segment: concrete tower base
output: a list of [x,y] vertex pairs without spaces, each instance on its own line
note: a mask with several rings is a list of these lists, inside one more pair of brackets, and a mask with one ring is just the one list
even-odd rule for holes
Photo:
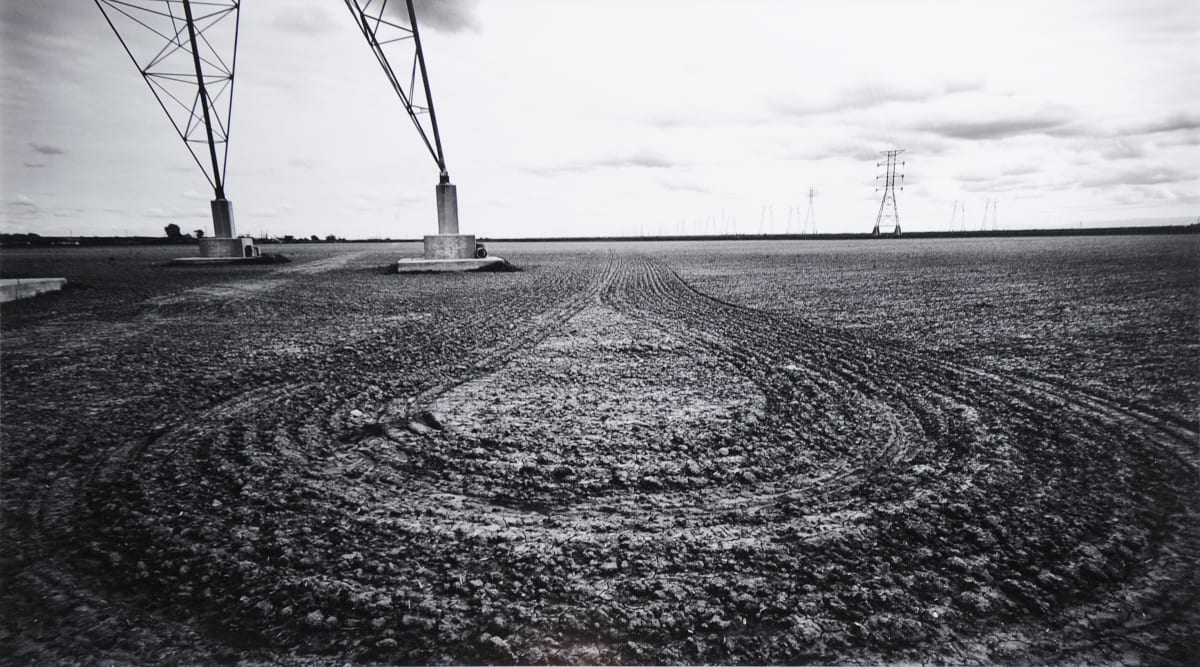
[[171,260],[171,264],[226,264],[249,260],[256,260],[261,254],[251,238],[236,237],[231,201],[220,197],[210,202],[215,235],[199,239],[199,257],[176,258]]
[[199,256],[191,257],[175,258],[171,260],[171,264],[197,265],[212,264],[259,263],[261,255],[260,249],[255,245],[252,238],[214,238],[207,237],[199,239]]
[[424,236],[424,246],[423,259],[408,258],[397,261],[397,273],[434,272],[457,272],[474,271],[505,263],[502,258],[488,257],[476,240],[475,235],[459,234],[456,187],[447,181],[436,185],[436,197],[438,217],[438,234]]
[[424,258],[428,260],[457,259],[469,259],[476,258],[477,254],[476,240],[474,235],[451,234],[424,235]]

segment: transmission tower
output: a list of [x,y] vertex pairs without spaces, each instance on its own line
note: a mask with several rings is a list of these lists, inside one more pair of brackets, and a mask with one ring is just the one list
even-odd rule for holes
[[956,200],[954,203],[954,208],[952,214],[952,218],[950,226],[950,231],[967,231],[965,211],[965,202]]
[[761,206],[760,215],[759,235],[764,234],[764,230],[769,233],[774,231],[774,226],[773,205],[765,205]]
[[[438,221],[438,235],[425,235],[424,252],[426,260],[483,258],[487,254],[475,242],[475,236],[459,234],[459,226],[456,187],[450,180],[431,94],[429,77],[413,0],[389,4],[388,0],[344,0],[394,91],[400,99],[407,114],[438,169],[439,179],[435,189]],[[400,59],[396,62],[406,66],[394,70],[389,54]]]
[[[240,0],[94,0],[96,4],[214,191],[211,207],[215,239],[206,239],[201,245],[201,255],[226,253],[212,242],[222,238],[227,245],[235,234],[231,203],[226,198],[225,186],[240,13]],[[239,243],[238,256],[244,244]]]
[[997,200],[986,200],[985,207],[981,224],[980,231],[987,231],[988,215],[990,211],[991,214],[991,228],[993,231],[998,230],[996,208],[997,204]]
[[[900,220],[896,203],[895,186],[898,166],[902,168],[905,162],[896,163],[898,155],[904,152],[904,148],[882,152],[886,157],[884,162],[877,162],[877,167],[885,166],[885,174],[876,177],[877,182],[880,178],[884,179],[882,200],[872,233],[873,236],[879,236],[881,232],[881,224],[887,219],[892,220],[894,225],[892,234],[898,237],[901,233]],[[902,183],[904,177],[903,172],[898,175]],[[902,184],[899,189],[903,190]]]
[[817,233],[815,215],[814,201],[815,195],[814,189],[810,187],[808,195],[808,206],[804,222],[801,228],[801,234],[806,229],[810,229],[810,233],[814,235]]

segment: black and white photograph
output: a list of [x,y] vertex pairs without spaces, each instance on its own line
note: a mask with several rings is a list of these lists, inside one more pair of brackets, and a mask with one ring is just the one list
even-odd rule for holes
[[0,666],[777,665],[1200,665],[1200,8],[1190,0],[57,0],[0,4]]

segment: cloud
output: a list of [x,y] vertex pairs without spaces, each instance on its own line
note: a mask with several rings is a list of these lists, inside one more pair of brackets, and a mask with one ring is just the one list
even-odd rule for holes
[[279,11],[272,22],[275,27],[286,32],[303,35],[312,35],[328,32],[334,29],[337,20],[343,20],[349,23],[351,19],[346,15],[335,16],[322,5],[298,5],[290,2],[287,9]]
[[1153,185],[1194,180],[1195,175],[1176,168],[1166,167],[1152,167],[1144,169],[1126,169],[1119,172],[1096,176],[1080,180],[1078,184],[1084,187],[1109,187],[1117,185]]
[[[426,28],[453,33],[468,31],[476,32],[481,29],[475,12],[476,4],[475,0],[414,0],[414,8],[420,29]],[[409,23],[406,2],[393,0],[384,7],[405,26]]]
[[15,206],[37,208],[37,204],[27,196],[23,194],[18,194],[5,202],[7,204],[11,206]]
[[1185,112],[1180,112],[1171,115],[1127,127],[1122,130],[1126,134],[1150,134],[1165,133],[1200,129],[1200,114]]
[[696,184],[684,182],[676,182],[664,180],[660,182],[663,187],[672,190],[708,194],[712,192],[711,188]]
[[668,169],[680,166],[656,153],[641,152],[630,155],[605,157],[583,160],[557,165],[527,168],[527,171],[545,176],[569,173],[581,173],[606,169],[640,168],[647,169]]
[[153,207],[145,211],[143,215],[150,218],[161,219],[171,219],[201,221],[209,219],[210,214],[204,207],[172,208]]
[[1031,134],[1051,134],[1065,126],[1068,120],[1055,113],[1019,118],[964,119],[926,122],[918,124],[914,129],[953,139],[980,140],[998,139]]
[[989,178],[968,177],[960,177],[958,180],[963,182],[962,189],[968,192],[991,193],[1026,190],[1031,187],[1031,183],[1026,179],[1015,177]]
[[1147,154],[1145,147],[1139,144],[1132,144],[1122,139],[1118,138],[1113,140],[1111,144],[1099,152],[1100,156],[1109,160],[1114,160],[1135,159],[1145,157]]
[[1014,164],[1016,165],[1011,165],[1001,171],[1001,174],[1008,176],[1021,176],[1039,172],[1041,171],[1041,167],[1037,164]]
[[67,152],[60,147],[48,144],[44,144],[35,142],[29,142],[29,146],[36,152],[40,154],[47,155],[65,154]]
[[952,95],[977,91],[982,88],[977,83],[947,83],[934,88],[926,87],[900,88],[890,84],[866,83],[843,89],[836,93],[832,99],[821,102],[812,102],[778,101],[772,104],[774,110],[787,116],[805,116],[854,111],[867,110],[897,103],[908,103],[919,104],[933,101]]

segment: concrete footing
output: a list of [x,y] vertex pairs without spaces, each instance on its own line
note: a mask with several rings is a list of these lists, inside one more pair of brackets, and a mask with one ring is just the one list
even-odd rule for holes
[[168,261],[172,265],[189,265],[193,266],[204,265],[217,265],[250,264],[255,265],[268,263],[265,257],[260,256],[250,257],[188,257],[174,258]]
[[463,272],[483,270],[490,267],[503,264],[504,260],[498,257],[489,257],[480,259],[433,259],[411,258],[400,259],[396,266],[398,273],[449,272]]
[[211,209],[214,226],[214,237],[219,238],[229,238],[236,236],[232,207],[232,203],[228,200],[223,198],[215,199],[210,202]]
[[245,237],[234,238],[224,237],[208,237],[199,239],[199,251],[200,257],[209,258],[250,258],[260,256],[260,251],[254,244],[253,239]]
[[170,261],[171,264],[194,265],[247,263],[259,263],[261,255],[260,249],[254,245],[253,239],[246,237],[231,238],[225,237],[206,237],[199,239],[199,256],[175,258]]
[[428,260],[468,259],[477,258],[477,243],[474,235],[453,234],[424,235],[424,258]]
[[438,234],[423,236],[423,258],[404,258],[397,262],[397,273],[440,272],[461,272],[482,270],[505,263],[503,259],[489,256],[473,235],[459,233],[456,186],[448,182],[448,177],[443,172],[443,181],[436,186],[436,198],[438,218]]
[[67,283],[66,278],[32,278],[28,279],[0,279],[0,303],[27,298],[48,292],[61,290]]

